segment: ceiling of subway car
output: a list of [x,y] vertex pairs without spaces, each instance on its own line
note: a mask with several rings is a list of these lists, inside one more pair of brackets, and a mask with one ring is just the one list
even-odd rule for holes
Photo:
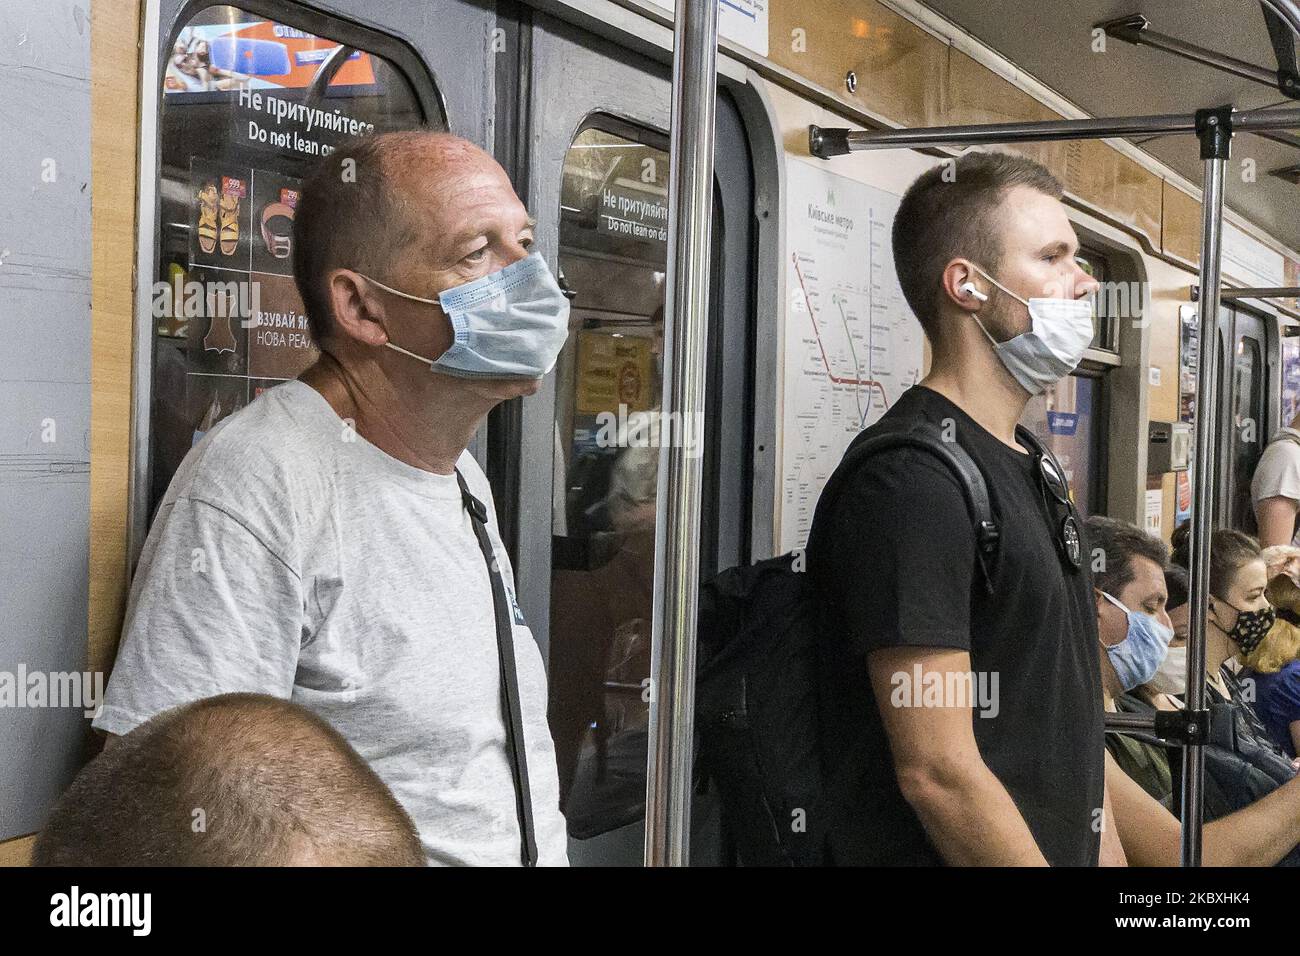
[[[1300,106],[1276,89],[1162,51],[1108,37],[1104,53],[1093,53],[1091,31],[1095,24],[1139,13],[1147,18],[1150,29],[1274,71],[1277,64],[1260,4],[1252,0],[930,0],[923,2],[1095,117],[1148,114],[1189,114],[1200,108],[1231,104],[1240,111],[1272,106]],[[1226,190],[1227,205],[1300,251],[1300,187],[1269,174],[1300,164],[1300,150],[1241,132],[1235,136]],[[1137,142],[1141,147],[1199,186],[1203,172],[1194,136],[1168,136]],[[1256,182],[1243,182],[1241,159],[1255,159]]]

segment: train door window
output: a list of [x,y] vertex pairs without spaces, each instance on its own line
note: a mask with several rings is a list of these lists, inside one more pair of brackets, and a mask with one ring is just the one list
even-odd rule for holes
[[1066,473],[1076,507],[1085,515],[1104,511],[1102,487],[1104,473],[1102,430],[1097,425],[1106,420],[1102,408],[1103,381],[1100,374],[1075,373],[1063,379],[1045,393],[1030,400],[1021,423],[1037,436],[1057,457]]
[[1116,320],[1117,315],[1131,314],[1135,304],[1125,300],[1131,289],[1131,284],[1117,284],[1113,282],[1107,255],[1087,246],[1082,246],[1075,258],[1081,269],[1101,285],[1095,300],[1095,332],[1090,348],[1113,352],[1118,352],[1118,342]]
[[1250,493],[1250,483],[1265,441],[1264,372],[1262,325],[1254,316],[1238,312],[1236,316],[1233,354],[1231,423],[1230,473],[1227,499],[1232,510],[1229,519],[1233,528],[1253,529],[1253,514]]
[[562,801],[571,835],[582,840],[637,821],[643,814],[649,719],[647,687],[650,665],[656,502],[663,383],[664,287],[667,246],[668,153],[662,135],[599,116],[579,132],[566,153],[562,180],[558,260],[564,286],[572,296],[571,336],[556,369],[555,447],[550,630],[551,722],[561,780]]
[[1290,425],[1297,415],[1300,415],[1300,340],[1292,336],[1281,338],[1280,350],[1282,377],[1281,425]]
[[249,0],[248,8],[210,4],[190,14],[169,41],[159,114],[158,257],[153,313],[154,353],[151,396],[150,515],[187,451],[214,424],[278,382],[298,376],[317,356],[293,278],[292,224],[301,180],[319,159],[352,138],[387,130],[423,126],[446,129],[446,120],[432,82],[415,54],[396,40],[295,5]]

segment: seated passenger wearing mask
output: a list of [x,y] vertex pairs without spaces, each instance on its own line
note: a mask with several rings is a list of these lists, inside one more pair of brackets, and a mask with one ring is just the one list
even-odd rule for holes
[[[1096,567],[1098,630],[1104,691],[1103,708],[1112,710],[1127,697],[1130,711],[1144,706],[1124,693],[1155,675],[1161,647],[1170,633],[1163,565],[1165,550],[1163,543],[1132,524],[1094,515],[1087,519],[1088,538]],[[1300,857],[1300,778],[1277,786],[1236,755],[1208,744],[1204,794],[1205,824],[1204,865],[1294,865]],[[1180,809],[1181,761],[1181,749],[1142,732],[1107,733],[1107,785],[1111,798],[1111,811],[1127,862],[1137,866],[1174,866],[1180,861],[1180,833],[1176,816]],[[1212,771],[1216,768],[1223,773],[1254,777],[1261,791],[1255,798],[1233,806]]]
[[[120,736],[167,707],[230,691],[254,691],[298,702],[335,726],[387,784],[418,827],[431,864],[566,864],[566,847],[541,656],[514,597],[511,563],[498,535],[491,489],[467,446],[493,406],[537,391],[567,339],[568,303],[533,244],[533,223],[502,168],[475,144],[448,134],[412,131],[370,136],[330,154],[304,184],[294,223],[295,276],[321,356],[300,378],[274,387],[211,430],[187,456],[158,509],[132,587],[122,642],[96,728]],[[510,654],[519,686],[511,707],[504,704]],[[491,573],[480,544],[495,557]]]
[[1187,661],[1187,637],[1190,620],[1189,583],[1187,571],[1175,565],[1168,565],[1163,569],[1167,595],[1165,610],[1174,633],[1169,645],[1169,650],[1153,678],[1127,695],[1140,700],[1157,710],[1181,710],[1182,703],[1174,697],[1182,697],[1186,691]]
[[1286,574],[1280,574],[1269,582],[1266,595],[1276,611],[1277,619],[1264,637],[1256,645],[1242,644],[1238,654],[1239,661],[1244,665],[1238,676],[1244,687],[1253,683],[1255,708],[1274,742],[1294,761],[1300,751],[1300,659],[1300,589]]
[[[1209,597],[1206,637],[1206,667],[1208,700],[1231,706],[1234,749],[1278,783],[1288,780],[1296,771],[1270,735],[1254,707],[1254,687],[1244,687],[1229,663],[1246,643],[1253,647],[1272,627],[1276,614],[1266,597],[1267,571],[1258,542],[1252,537],[1234,529],[1218,529],[1211,535]],[[1184,522],[1173,532],[1171,561],[1187,569],[1190,561],[1190,522]]]
[[[1166,612],[1167,595],[1163,570],[1168,554],[1163,542],[1130,524],[1094,514],[1085,521],[1093,554],[1094,580],[1104,710],[1109,712],[1150,709],[1127,698],[1129,693],[1155,677],[1167,654],[1174,630]],[[1164,745],[1148,734],[1106,734],[1106,748],[1123,771],[1166,807],[1171,807],[1174,787]]]
[[378,776],[331,726],[304,708],[263,694],[226,694],[155,714],[85,766],[59,800],[34,847],[33,864],[44,866],[424,866],[425,856],[413,823]]

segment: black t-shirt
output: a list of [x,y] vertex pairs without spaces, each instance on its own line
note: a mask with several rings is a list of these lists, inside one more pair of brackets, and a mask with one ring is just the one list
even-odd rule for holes
[[954,436],[983,472],[1001,537],[990,571],[992,595],[978,572],[972,519],[955,476],[932,454],[917,449],[895,449],[873,456],[845,483],[835,508],[815,521],[807,553],[809,574],[823,595],[826,614],[823,697],[827,756],[833,765],[855,750],[847,818],[834,828],[829,851],[836,862],[855,864],[939,864],[943,862],[898,788],[888,742],[866,674],[867,651],[902,645],[968,650],[977,693],[982,679],[986,694],[972,710],[975,737],[983,759],[1011,795],[1047,861],[1054,865],[1096,865],[1104,783],[1102,702],[1096,624],[1086,538],[1082,571],[1068,571],[1056,548],[1056,526],[1037,480],[1035,458],[1003,444],[942,395],[920,385],[909,388],[871,431],[901,420],[927,419]]

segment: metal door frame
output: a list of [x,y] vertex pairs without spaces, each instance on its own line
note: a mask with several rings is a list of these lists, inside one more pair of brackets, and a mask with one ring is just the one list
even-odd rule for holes
[[1224,302],[1221,307],[1218,330],[1218,360],[1221,364],[1223,385],[1216,412],[1218,420],[1217,432],[1219,437],[1228,442],[1227,447],[1219,448],[1216,462],[1220,487],[1223,492],[1216,501],[1215,523],[1219,527],[1233,527],[1233,507],[1238,489],[1234,483],[1236,459],[1231,433],[1235,427],[1232,416],[1238,380],[1238,372],[1235,354],[1236,344],[1242,336],[1241,319],[1258,324],[1260,329],[1260,373],[1263,379],[1257,386],[1261,397],[1262,415],[1256,426],[1256,440],[1260,454],[1280,424],[1280,339],[1276,316],[1237,302]]
[[[525,200],[531,214],[539,220],[535,247],[553,266],[559,259],[558,209],[565,153],[580,129],[594,116],[603,116],[666,136],[669,125],[669,67],[568,22],[534,10],[532,17],[530,99],[531,116],[524,128],[531,129]],[[523,400],[488,438],[488,453],[501,521],[516,534],[513,557],[520,604],[545,660],[550,658],[551,508],[554,475],[553,436],[557,384],[554,376],[546,378],[537,393]],[[740,356],[725,356],[719,395],[730,401],[742,388],[749,406],[741,422],[729,422],[722,441],[733,451],[753,444],[755,432],[752,384],[756,305],[754,287],[757,274],[750,259],[748,289],[726,288],[721,309],[733,313],[722,321],[734,323],[736,298],[744,298],[750,336]],[[736,473],[749,480],[754,466],[748,458],[728,476],[729,462],[723,461],[722,501],[745,505],[740,534],[726,537],[740,542],[719,555],[720,562],[749,558],[753,515],[747,487],[740,487]],[[548,78],[571,76],[575,65],[600,67],[585,78],[600,81],[586,86],[595,92],[583,100],[573,89],[562,101],[546,100]],[[732,114],[719,122],[732,143],[737,133],[749,133],[746,113],[739,102],[722,108]],[[726,244],[728,256],[735,251],[734,219],[742,212],[723,195],[723,222],[734,221],[719,239]],[[751,164],[753,190],[745,203],[751,219],[760,181]],[[757,249],[759,224],[751,221],[750,246]],[[663,520],[662,501],[657,520]]]

